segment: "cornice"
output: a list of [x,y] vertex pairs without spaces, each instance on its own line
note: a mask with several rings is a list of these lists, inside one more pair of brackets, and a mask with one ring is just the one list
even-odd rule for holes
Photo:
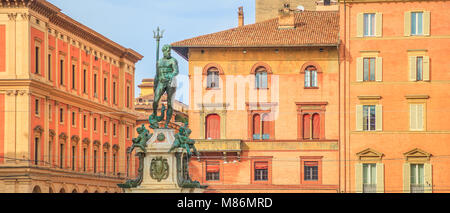
[[73,19],[61,12],[62,10],[45,0],[0,0],[0,6],[5,7],[26,7],[49,19],[49,22],[61,28],[70,32],[79,37],[99,46],[101,48],[116,55],[117,56],[128,60],[134,63],[136,63],[143,58],[143,56],[130,48],[126,48],[120,45]]

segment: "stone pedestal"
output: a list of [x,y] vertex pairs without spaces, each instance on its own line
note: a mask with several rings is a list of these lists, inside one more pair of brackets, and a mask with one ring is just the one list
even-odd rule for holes
[[138,149],[137,152],[145,152],[143,173],[143,177],[141,185],[135,188],[125,189],[123,190],[127,193],[203,193],[205,189],[195,188],[182,188],[178,186],[177,179],[177,164],[175,154],[177,152],[186,152],[182,149],[176,149],[169,153],[169,151],[173,144],[175,139],[175,129],[155,129],[153,135],[147,143],[147,147],[146,150],[142,150]]

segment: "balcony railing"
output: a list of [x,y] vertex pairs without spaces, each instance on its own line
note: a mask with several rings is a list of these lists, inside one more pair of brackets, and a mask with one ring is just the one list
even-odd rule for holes
[[363,193],[376,193],[376,184],[363,184]]
[[424,193],[424,185],[422,184],[411,184],[411,193]]

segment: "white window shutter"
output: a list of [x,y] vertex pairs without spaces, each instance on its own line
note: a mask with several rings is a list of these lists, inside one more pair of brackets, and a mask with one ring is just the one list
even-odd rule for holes
[[416,105],[417,107],[417,115],[416,113],[417,119],[417,130],[424,130],[424,114],[423,109],[424,111],[424,105],[422,104],[418,104]]
[[356,108],[356,131],[362,131],[363,129],[363,105],[357,105]]
[[404,163],[403,166],[403,192],[406,193],[410,193],[410,164],[408,163]]
[[430,60],[429,56],[423,56],[423,81],[430,81]]
[[379,57],[378,57],[376,59],[376,81],[380,82],[382,81],[383,71],[383,58]]
[[432,165],[429,163],[425,163],[424,166],[424,192],[427,193],[432,193],[433,191],[432,169]]
[[382,13],[376,13],[376,34],[375,32],[376,37],[382,37],[382,30],[383,22]]
[[382,163],[377,163],[376,166],[376,176],[377,174],[376,191],[378,193],[384,193],[384,164]]
[[424,11],[423,14],[423,33],[425,36],[429,36],[430,34],[430,11]]
[[382,128],[383,120],[382,105],[376,105],[376,131],[380,131],[384,130]]
[[411,13],[412,12],[409,11],[405,12],[404,19],[404,36],[410,36],[411,34]]
[[410,56],[409,59],[409,77],[410,81],[417,81],[417,57],[415,56]]
[[355,192],[358,193],[362,193],[363,191],[363,173],[362,169],[363,165],[360,163],[355,163]]
[[363,71],[364,67],[363,63],[363,59],[362,57],[358,57],[357,59],[356,76],[356,81],[358,82],[362,82],[363,80]]
[[357,35],[355,36],[359,37],[363,37],[364,27],[364,14],[362,13],[358,13],[357,16]]
[[417,113],[417,104],[410,104],[410,130],[416,130],[417,128],[417,117],[416,119]]

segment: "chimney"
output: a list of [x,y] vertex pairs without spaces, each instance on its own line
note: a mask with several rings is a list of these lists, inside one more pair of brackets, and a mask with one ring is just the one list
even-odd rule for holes
[[295,28],[295,15],[294,10],[290,9],[290,5],[286,3],[283,8],[279,10],[279,20],[278,25],[279,23],[279,29],[291,29]]
[[238,12],[238,27],[240,27],[244,26],[244,16],[243,7],[241,7],[243,6],[239,7]]

